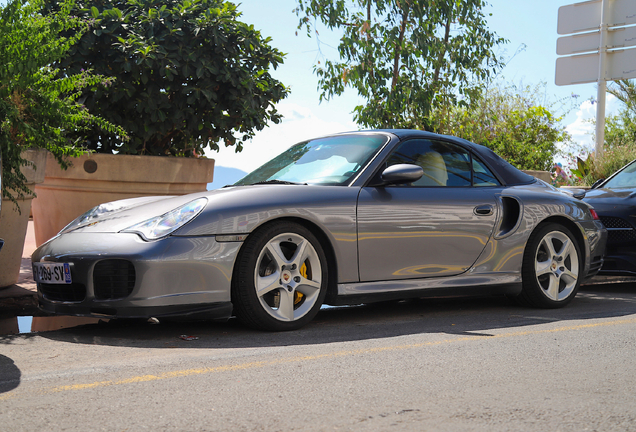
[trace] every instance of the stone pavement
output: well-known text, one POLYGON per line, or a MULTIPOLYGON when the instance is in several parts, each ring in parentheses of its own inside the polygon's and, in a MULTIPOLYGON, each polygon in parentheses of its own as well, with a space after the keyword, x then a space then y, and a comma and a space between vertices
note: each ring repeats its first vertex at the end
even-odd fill
POLYGON ((43 315, 37 308, 37 288, 32 275, 32 269, 30 256, 36 248, 35 239, 33 228, 33 220, 29 221, 18 283, 7 288, 0 289, 0 318, 22 315, 43 315))

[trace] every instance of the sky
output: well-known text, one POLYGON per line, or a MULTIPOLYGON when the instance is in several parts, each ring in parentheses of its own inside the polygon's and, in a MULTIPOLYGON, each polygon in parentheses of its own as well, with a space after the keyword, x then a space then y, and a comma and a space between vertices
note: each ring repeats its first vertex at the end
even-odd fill
MULTIPOLYGON (((242 173, 251 171, 297 142, 331 133, 360 129, 353 121, 352 109, 362 101, 354 91, 348 91, 342 96, 320 103, 316 77, 313 72, 314 64, 326 58, 337 60, 338 35, 319 27, 321 44, 314 38, 308 38, 303 30, 296 34, 298 19, 294 12, 298 0, 244 0, 237 5, 242 14, 241 20, 255 26, 263 36, 272 38, 271 45, 286 53, 284 64, 271 72, 274 77, 290 88, 290 95, 278 104, 276 109, 284 115, 282 123, 270 125, 245 144, 242 153, 235 153, 234 148, 223 148, 218 152, 208 151, 205 155, 216 160, 215 181, 207 187, 212 190, 242 178, 242 173)), ((576 2, 572 0, 486 0, 489 4, 484 11, 487 15, 488 28, 510 42, 498 49, 498 53, 509 60, 500 74, 500 80, 522 86, 545 83, 546 101, 570 99, 577 94, 576 103, 563 121, 575 142, 593 148, 592 136, 593 126, 588 120, 595 118, 596 108, 589 100, 597 97, 597 84, 558 86, 554 84, 555 74, 558 8, 576 2)), ((607 112, 611 113, 620 105, 608 94, 607 112)))

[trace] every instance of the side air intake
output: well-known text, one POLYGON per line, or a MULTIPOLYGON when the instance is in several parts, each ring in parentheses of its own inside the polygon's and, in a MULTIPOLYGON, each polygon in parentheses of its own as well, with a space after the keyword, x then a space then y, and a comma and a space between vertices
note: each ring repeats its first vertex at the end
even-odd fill
POLYGON ((515 198, 507 196, 500 196, 499 198, 501 203, 502 213, 502 217, 495 238, 502 238, 513 233, 520 223, 521 215, 521 206, 518 200, 515 198))

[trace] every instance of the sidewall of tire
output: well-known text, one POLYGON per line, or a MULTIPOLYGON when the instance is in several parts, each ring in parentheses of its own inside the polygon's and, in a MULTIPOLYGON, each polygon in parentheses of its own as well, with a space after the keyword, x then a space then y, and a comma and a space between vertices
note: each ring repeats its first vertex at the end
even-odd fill
POLYGON ((328 262, 320 241, 304 226, 294 222, 284 222, 273 222, 260 228, 249 235, 239 253, 234 269, 232 281, 232 299, 235 314, 242 323, 254 329, 272 331, 286 331, 298 329, 311 321, 319 311, 327 294, 328 280, 328 262), (312 244, 320 260, 322 277, 321 282, 321 290, 314 306, 302 317, 296 320, 287 322, 277 320, 266 311, 261 304, 256 292, 254 276, 259 254, 269 241, 276 236, 283 233, 294 233, 302 236, 312 244))

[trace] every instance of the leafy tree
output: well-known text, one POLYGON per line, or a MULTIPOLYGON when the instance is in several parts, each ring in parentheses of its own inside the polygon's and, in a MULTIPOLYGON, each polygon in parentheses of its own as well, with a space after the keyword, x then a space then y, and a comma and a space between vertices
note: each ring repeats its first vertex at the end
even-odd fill
POLYGON ((609 86, 608 91, 619 99, 625 105, 625 109, 629 111, 634 115, 636 115, 636 81, 632 80, 621 80, 617 81, 613 81, 609 86))
POLYGON ((62 2, 59 12, 44 17, 38 12, 43 5, 37 0, 11 0, 0 9, 0 88, 0 149, 2 156, 2 197, 12 200, 17 205, 16 199, 32 193, 26 185, 26 178, 19 169, 30 163, 21 157, 21 151, 30 148, 43 148, 49 150, 63 167, 68 167, 66 156, 79 156, 83 151, 81 145, 70 138, 71 133, 93 128, 119 134, 125 138, 125 131, 93 115, 76 101, 81 90, 89 86, 108 85, 112 80, 85 71, 60 77, 48 66, 61 58, 64 54, 89 27, 81 20, 69 15, 72 2, 62 2), (60 35, 72 29, 75 35, 67 38, 60 35))
MULTIPOLYGON (((64 73, 73 74, 91 68, 97 73, 117 79, 108 89, 85 89, 81 98, 90 110, 123 127, 131 137, 127 143, 118 137, 93 131, 88 135, 87 147, 98 152, 154 155, 193 156, 202 155, 206 146, 218 151, 218 141, 242 149, 241 142, 250 138, 270 121, 278 123, 281 117, 273 105, 287 95, 287 89, 269 74, 270 67, 276 68, 283 60, 283 54, 269 45, 270 39, 262 37, 254 27, 239 21, 240 14, 233 3, 221 0, 79 0, 73 13, 91 22, 91 27, 57 64, 64 73)), ((49 0, 51 10, 57 9, 57 0, 49 0)))
POLYGON ((619 99, 623 104, 618 113, 607 117, 605 125, 605 133, 604 150, 601 155, 590 153, 585 161, 578 159, 577 169, 571 171, 580 178, 583 184, 591 185, 598 180, 606 178, 636 158, 636 81, 630 80, 615 81, 608 85, 608 91, 619 99))
POLYGON ((606 118, 604 149, 612 149, 621 146, 628 146, 633 147, 633 152, 636 158, 636 81, 624 80, 612 82, 608 87, 608 91, 619 99, 623 103, 623 107, 619 110, 617 114, 606 118))
POLYGON ((300 19, 299 28, 305 27, 309 36, 317 20, 330 28, 344 31, 338 47, 340 61, 327 60, 323 65, 315 65, 315 72, 319 78, 320 99, 329 99, 344 92, 347 87, 354 88, 367 103, 354 108, 354 119, 358 124, 369 127, 406 128, 430 128, 429 114, 432 110, 451 106, 458 102, 462 105, 472 102, 479 93, 480 82, 488 77, 501 66, 492 48, 505 41, 494 33, 488 30, 483 9, 487 3, 483 0, 299 0, 296 12, 300 19))
POLYGON ((562 118, 552 113, 556 108, 555 103, 546 104, 540 86, 519 88, 515 86, 502 84, 485 90, 479 102, 473 107, 459 106, 453 107, 447 112, 437 111, 434 116, 436 132, 455 135, 491 148, 510 163, 521 169, 550 171, 553 167, 553 160, 559 151, 570 144, 570 136, 560 124, 562 118))

